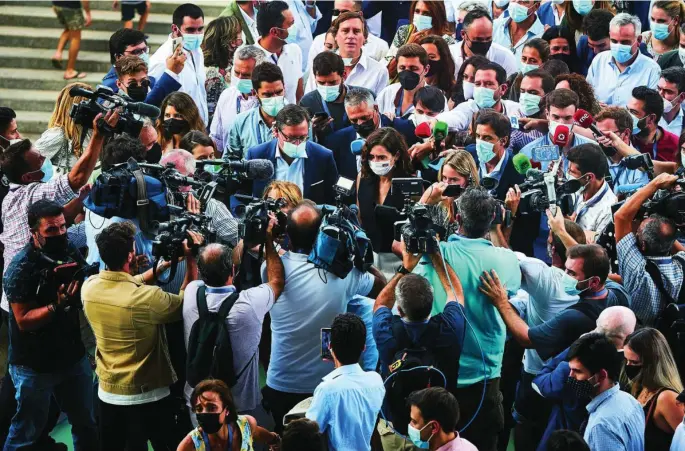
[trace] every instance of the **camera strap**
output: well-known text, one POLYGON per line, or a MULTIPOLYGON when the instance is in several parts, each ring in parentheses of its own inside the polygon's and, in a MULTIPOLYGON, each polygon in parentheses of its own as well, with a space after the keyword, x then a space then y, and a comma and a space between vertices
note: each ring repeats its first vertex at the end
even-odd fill
POLYGON ((137 197, 136 201, 137 211, 137 216, 142 231, 148 231, 149 216, 148 207, 149 203, 144 175, 140 167, 136 165, 131 171, 136 180, 136 185, 137 197))
MULTIPOLYGON (((679 291, 677 299, 673 299, 665 288, 661 273, 658 268, 658 264, 649 259, 645 259, 646 263, 645 271, 649 274, 658 290, 667 304, 675 303, 676 304, 685 304, 685 279, 679 291)), ((679 256, 675 255, 672 256, 672 260, 679 262, 685 272, 685 259, 679 256)))

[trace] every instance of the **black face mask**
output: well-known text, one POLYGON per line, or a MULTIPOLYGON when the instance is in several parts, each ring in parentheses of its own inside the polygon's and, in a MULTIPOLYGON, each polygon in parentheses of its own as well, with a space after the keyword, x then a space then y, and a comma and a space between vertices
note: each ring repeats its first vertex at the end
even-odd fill
POLYGON ((376 128, 373 118, 360 124, 355 123, 353 126, 356 132, 363 138, 367 138, 376 128))
POLYGON ((625 371, 626 376, 631 380, 633 380, 638 376, 642 369, 642 366, 630 365, 626 365, 624 369, 625 371))
POLYGON ((492 44, 492 41, 484 42, 475 42, 468 39, 468 45, 472 53, 477 54, 482 56, 486 56, 492 44))
POLYGON ((638 120, 637 125, 637 126, 640 130, 641 131, 634 135, 635 136, 641 138, 647 137, 648 136, 650 131, 649 130, 647 124, 647 118, 650 116, 648 115, 638 120))
POLYGON ((166 139, 170 139, 174 135, 185 135, 189 130, 189 125, 187 121, 183 119, 170 118, 165 120, 163 124, 164 130, 164 134, 166 139))
POLYGON ((581 400, 587 400, 592 398, 594 393, 594 385, 588 380, 580 381, 574 378, 569 376, 567 379, 567 384, 576 397, 581 400))
POLYGON ((62 257, 67 254, 68 246, 68 236, 66 233, 61 235, 55 236, 46 237, 42 237, 45 242, 42 244, 41 249, 44 253, 54 257, 62 257))
POLYGON ((563 62, 570 68, 568 69, 572 71, 573 63, 572 55, 562 54, 561 54, 550 55, 550 59, 555 59, 563 62))
POLYGON ((417 87, 420 81, 420 75, 416 73, 411 71, 406 70, 399 72, 398 77, 401 87, 405 90, 411 91, 417 87))
POLYGON ((429 69, 426 75, 428 77, 430 77, 436 74, 441 72, 443 69, 443 61, 441 60, 431 60, 429 63, 429 69))
POLYGON ((161 146, 159 143, 155 143, 146 153, 145 157, 147 162, 151 164, 157 164, 161 160, 162 152, 161 146))
POLYGON ((220 413, 197 413, 196 416, 199 425, 205 433, 210 434, 214 434, 218 432, 222 427, 222 423, 219 421, 220 413))
POLYGON ((127 94, 133 101, 138 102, 144 102, 147 96, 148 92, 147 87, 137 85, 127 87, 127 94))

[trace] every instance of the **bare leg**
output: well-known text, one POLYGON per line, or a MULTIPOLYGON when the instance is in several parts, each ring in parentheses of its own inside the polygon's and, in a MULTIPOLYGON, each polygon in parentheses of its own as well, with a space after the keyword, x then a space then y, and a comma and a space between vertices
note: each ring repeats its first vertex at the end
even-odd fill
POLYGON ((147 22, 149 14, 149 6, 148 8, 143 15, 141 15, 139 19, 138 28, 139 31, 143 31, 147 22))
POLYGON ((130 29, 134 28, 133 27, 133 20, 128 20, 130 21, 125 21, 123 24, 123 28, 130 29))
POLYGON ((72 77, 76 74, 75 65, 79 51, 80 47, 81 37, 81 30, 70 30, 70 36, 69 57, 65 73, 65 77, 72 77))
POLYGON ((62 33, 61 33, 55 53, 52 59, 57 60, 61 60, 62 58, 62 53, 67 41, 69 34, 69 30, 64 29, 62 33))

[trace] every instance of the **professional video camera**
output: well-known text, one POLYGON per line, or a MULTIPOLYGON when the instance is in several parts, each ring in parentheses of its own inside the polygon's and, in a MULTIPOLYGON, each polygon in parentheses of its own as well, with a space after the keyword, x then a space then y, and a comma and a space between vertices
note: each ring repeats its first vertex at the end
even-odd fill
POLYGON ((138 137, 144 122, 136 115, 142 115, 154 118, 160 116, 160 110, 155 106, 140 102, 131 102, 119 95, 115 94, 111 88, 99 84, 95 92, 78 86, 71 87, 69 94, 73 97, 79 96, 90 99, 71 106, 70 115, 76 124, 81 125, 84 130, 92 127, 92 123, 98 114, 106 114, 108 110, 117 109, 120 115, 116 126, 111 128, 101 119, 98 123, 99 130, 106 135, 126 133, 134 137, 138 137), (98 99, 106 100, 106 104, 98 103, 98 99))
POLYGON ((317 239, 307 261, 318 267, 326 270, 340 278, 345 278, 354 267, 361 271, 366 271, 373 264, 373 252, 371 242, 359 224, 355 204, 354 209, 345 205, 344 199, 349 198, 354 191, 354 181, 341 176, 333 187, 336 193, 336 208, 324 205, 322 209, 323 219, 317 239))
POLYGON ((551 170, 544 173, 537 169, 529 169, 526 174, 526 179, 519 187, 522 192, 519 208, 520 214, 543 213, 549 208, 555 215, 557 206, 561 208, 563 215, 571 215, 573 208, 573 201, 571 195, 579 190, 582 186, 579 180, 558 180, 558 170, 562 160, 561 158, 554 163, 551 170))
POLYGON ((240 156, 232 154, 228 154, 225 159, 201 160, 196 162, 196 172, 195 177, 204 182, 213 181, 217 183, 218 187, 217 192, 221 200, 228 205, 229 203, 229 197, 237 192, 241 186, 245 186, 245 183, 251 180, 269 180, 273 177, 274 171, 273 163, 265 159, 242 160, 240 156))
MULTIPOLYGON (((39 284, 37 292, 39 296, 42 291, 47 290, 49 295, 54 295, 62 284, 66 288, 73 282, 83 283, 89 277, 99 273, 99 263, 88 264, 80 253, 74 250, 66 255, 64 260, 57 260, 47 255, 43 252, 39 252, 39 258, 44 263, 39 273, 39 284)), ((79 288, 75 294, 67 299, 67 303, 63 310, 67 312, 72 309, 82 309, 81 294, 81 290, 79 288)))
POLYGON ((495 216, 492 223, 494 225, 501 225, 505 228, 508 228, 512 226, 512 219, 511 210, 505 207, 505 203, 494 196, 492 192, 497 189, 499 182, 496 178, 485 176, 481 178, 480 185, 487 190, 487 191, 497 203, 498 207, 495 212, 495 216))
POLYGON ((246 207, 244 215, 238 225, 238 233, 240 237, 248 247, 264 244, 266 241, 266 233, 269 222, 269 213, 275 214, 278 224, 274 226, 273 233, 274 238, 281 236, 285 231, 287 218, 281 209, 287 205, 285 199, 265 199, 247 198, 251 201, 246 207))

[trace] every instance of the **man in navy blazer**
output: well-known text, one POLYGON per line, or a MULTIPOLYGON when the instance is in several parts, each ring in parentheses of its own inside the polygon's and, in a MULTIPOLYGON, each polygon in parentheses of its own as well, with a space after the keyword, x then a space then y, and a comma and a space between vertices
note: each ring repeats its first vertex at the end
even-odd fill
POLYGON ((266 186, 272 180, 290 181, 299 186, 302 191, 304 198, 311 200, 317 204, 333 204, 335 199, 335 192, 333 188, 338 179, 338 172, 332 151, 309 140, 310 118, 307 112, 303 107, 296 105, 287 105, 277 114, 274 126, 276 137, 270 141, 251 148, 247 152, 247 160, 258 159, 266 159, 272 162, 274 166, 274 175, 271 180, 253 181, 253 197, 261 197, 266 186))

